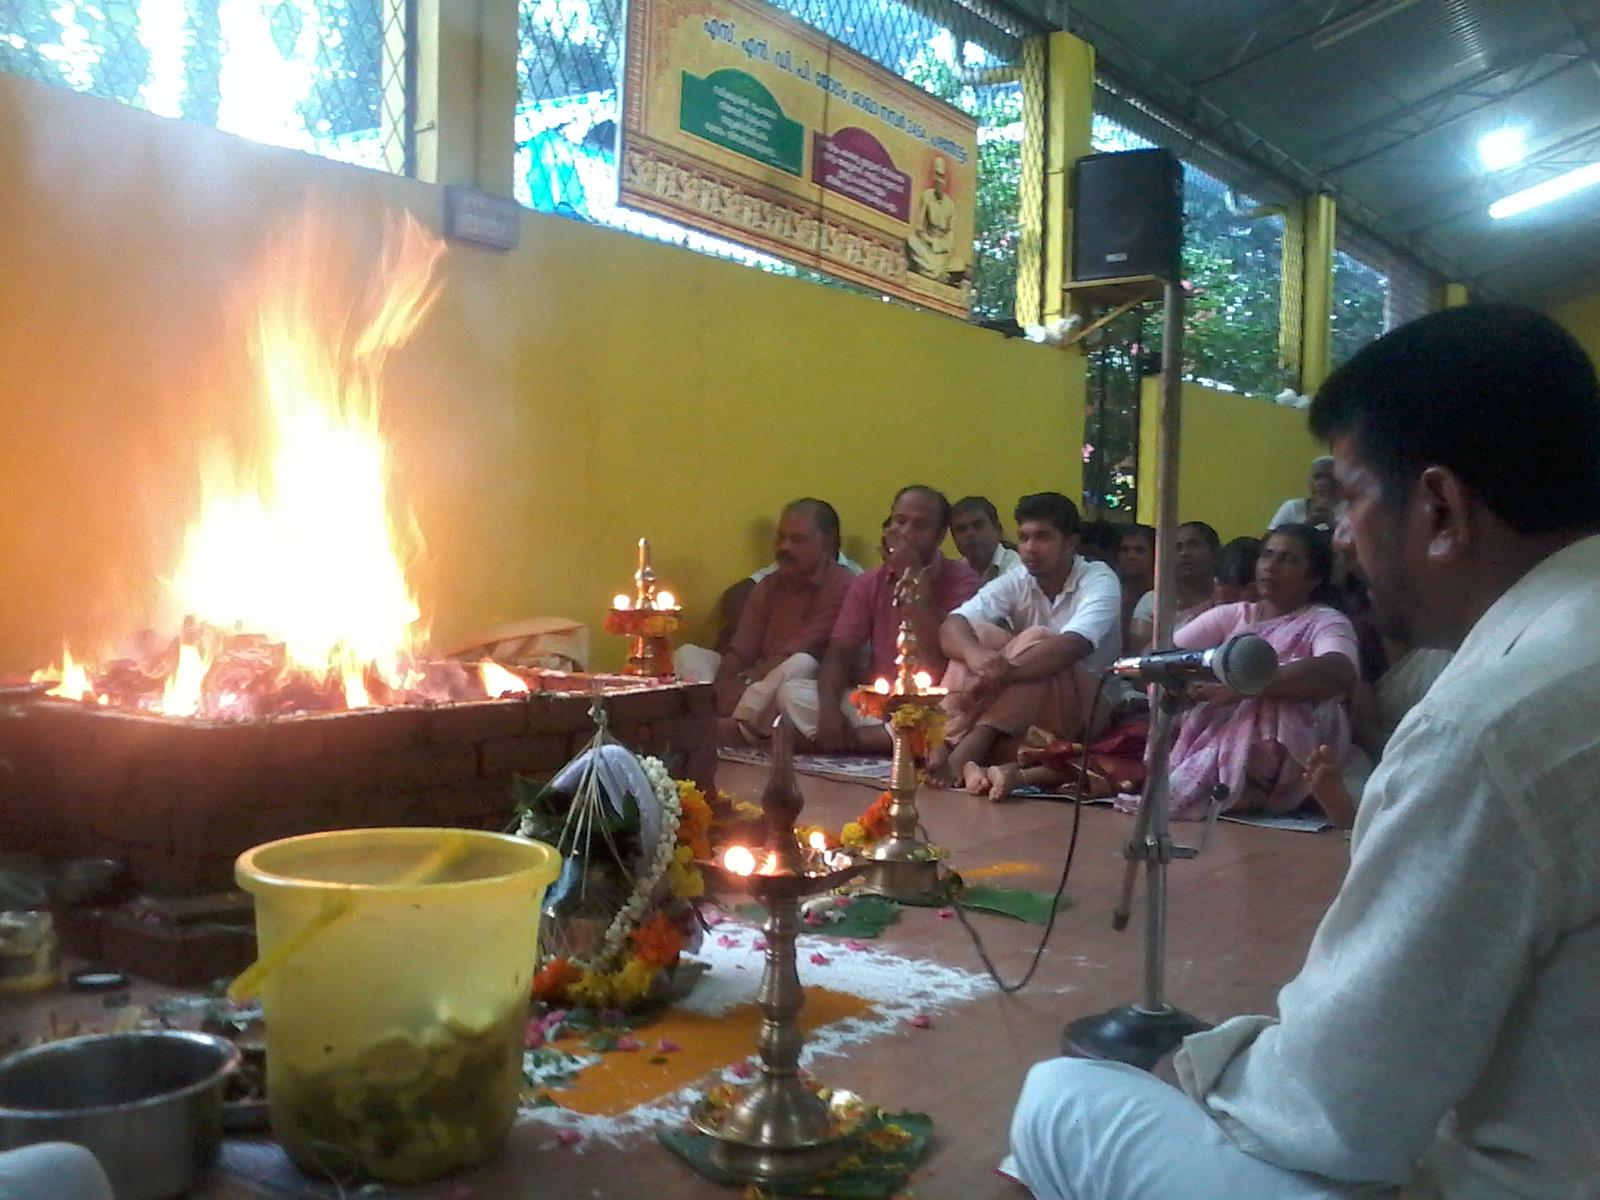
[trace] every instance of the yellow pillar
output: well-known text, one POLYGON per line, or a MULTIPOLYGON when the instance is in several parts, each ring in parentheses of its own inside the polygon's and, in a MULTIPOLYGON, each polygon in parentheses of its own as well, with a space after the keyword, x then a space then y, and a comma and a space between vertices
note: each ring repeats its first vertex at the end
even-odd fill
POLYGON ((1016 319, 1023 324, 1041 324, 1063 315, 1063 285, 1068 278, 1070 251, 1070 217, 1068 189, 1073 160, 1090 152, 1094 78, 1094 50, 1089 44, 1063 31, 1028 40, 1024 45, 1023 68, 1024 107, 1023 186, 1019 215, 1020 233, 1016 319), (1027 180, 1038 180, 1041 186, 1029 187, 1027 180))
POLYGON ((416 147, 418 177, 426 182, 467 185, 498 195, 511 197, 514 158, 513 123, 519 83, 517 76, 517 0, 420 0, 418 5, 417 66, 418 85, 416 147))
POLYGON ((1440 289, 1438 308, 1443 309, 1466 305, 1470 298, 1467 284, 1456 282, 1445 282, 1440 289))
POLYGON ((1332 275, 1337 213, 1333 197, 1318 194, 1304 198, 1299 204, 1291 205, 1286 213, 1280 315, 1280 354, 1285 366, 1297 373, 1301 392, 1312 392, 1326 378, 1330 368, 1332 275))

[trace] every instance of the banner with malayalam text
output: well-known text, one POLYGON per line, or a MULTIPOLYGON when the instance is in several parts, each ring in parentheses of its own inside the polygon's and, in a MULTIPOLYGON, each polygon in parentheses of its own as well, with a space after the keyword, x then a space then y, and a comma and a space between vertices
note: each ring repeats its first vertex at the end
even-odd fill
POLYGON ((977 176, 976 120, 819 32, 757 0, 629 0, 620 180, 620 203, 948 314, 967 316, 972 268, 977 176))

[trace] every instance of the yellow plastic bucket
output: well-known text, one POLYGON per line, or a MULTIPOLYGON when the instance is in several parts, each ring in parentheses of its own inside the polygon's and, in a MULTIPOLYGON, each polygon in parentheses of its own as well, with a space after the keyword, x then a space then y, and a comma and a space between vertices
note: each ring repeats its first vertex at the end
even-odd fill
POLYGON ((380 828, 313 833, 256 846, 236 860, 236 879, 255 899, 258 954, 265 962, 284 942, 298 942, 260 981, 265 1022, 268 1096, 274 1134, 301 1169, 324 1176, 357 1173, 391 1183, 420 1183, 480 1162, 497 1152, 515 1117, 522 1080, 522 1055, 542 896, 559 871, 560 855, 547 845, 496 833, 438 828, 380 828))

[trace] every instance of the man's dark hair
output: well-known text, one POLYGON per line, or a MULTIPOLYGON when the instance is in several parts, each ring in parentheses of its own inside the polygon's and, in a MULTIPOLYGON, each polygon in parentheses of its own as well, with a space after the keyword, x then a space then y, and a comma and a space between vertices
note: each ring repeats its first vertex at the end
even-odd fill
POLYGON ((787 504, 783 510, 784 514, 792 512, 806 512, 811 516, 820 534, 826 538, 830 538, 837 546, 840 542, 841 532, 840 520, 836 511, 830 503, 813 497, 803 497, 787 504))
POLYGON ((1157 532, 1154 527, 1139 523, 1121 525, 1118 540, 1118 544, 1129 537, 1134 536, 1142 538, 1154 552, 1157 539, 1157 532))
POLYGON ((1080 532, 1081 524, 1079 512, 1075 504, 1066 496, 1056 492, 1043 492, 1024 496, 1018 502, 1014 512, 1014 518, 1018 525, 1025 521, 1044 521, 1053 525, 1065 536, 1072 536, 1080 532))
POLYGON ((952 522, 956 517, 970 511, 980 511, 984 513, 997 530, 1000 529, 1000 519, 996 506, 985 496, 966 496, 952 504, 950 510, 952 522))
POLYGON ((1080 554, 1103 561, 1115 557, 1120 541, 1121 527, 1114 523, 1103 519, 1085 521, 1080 528, 1080 554))
POLYGON ((1181 524, 1178 529, 1192 529, 1198 532, 1214 553, 1220 552, 1221 548, 1220 538, 1216 530, 1210 525, 1203 521, 1189 521, 1181 524))
POLYGON ((951 507, 945 495, 939 490, 927 485, 914 484, 901 488, 895 495, 891 508, 906 494, 914 492, 921 493, 934 502, 939 510, 940 518, 939 528, 948 530, 951 514, 951 507))
POLYGON ((1374 469, 1390 503, 1399 504, 1423 470, 1436 465, 1451 469, 1512 529, 1528 535, 1600 527, 1600 385, 1592 362, 1571 335, 1549 317, 1526 307, 1508 304, 1472 304, 1431 314, 1398 328, 1362 349, 1323 383, 1310 410, 1310 431, 1323 442, 1348 434, 1360 459, 1374 469))
POLYGON ((1219 553, 1215 569, 1215 577, 1220 583, 1241 588, 1251 585, 1254 581, 1256 564, 1263 546, 1263 539, 1245 536, 1232 539, 1219 553))

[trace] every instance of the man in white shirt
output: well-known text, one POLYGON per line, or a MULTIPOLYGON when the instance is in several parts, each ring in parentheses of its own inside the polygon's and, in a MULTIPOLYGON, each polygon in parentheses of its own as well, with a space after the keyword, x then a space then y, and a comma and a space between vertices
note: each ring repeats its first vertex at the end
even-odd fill
POLYGON ((1335 458, 1329 454, 1313 459, 1308 478, 1308 496, 1288 499, 1278 508, 1267 528, 1268 532, 1286 524, 1308 524, 1332 534, 1335 523, 1342 514, 1335 472, 1335 458))
POLYGON ((982 496, 966 496, 951 506, 951 536, 958 551, 985 584, 1020 564, 1019 552, 1004 542, 998 513, 991 501, 982 496))
POLYGON ((998 576, 950 614, 940 629, 940 644, 951 663, 945 675, 948 755, 929 769, 962 783, 976 794, 982 789, 985 766, 1014 759, 1018 743, 1031 725, 1075 741, 1086 734, 1097 678, 1120 652, 1120 584, 1114 570, 1076 554, 1080 521, 1076 506, 1064 495, 1046 492, 1022 497, 1015 511, 1022 568, 998 576))
POLYGON ((1186 1040, 1175 1061, 1181 1092, 1121 1064, 1059 1059, 1032 1069, 1013 1121, 1007 1169, 1041 1200, 1324 1200, 1366 1195, 1431 1200, 1591 1200, 1600 1195, 1600 796, 1600 388, 1593 366, 1573 339, 1545 315, 1513 305, 1470 305, 1429 315, 1362 349, 1324 384, 1311 410, 1312 431, 1332 446, 1348 508, 1337 535, 1369 577, 1375 616, 1387 631, 1410 626, 1419 644, 1457 651, 1432 688, 1402 721, 1363 794, 1346 879, 1314 937, 1301 973, 1279 993, 1277 1017, 1238 1017, 1186 1040))

